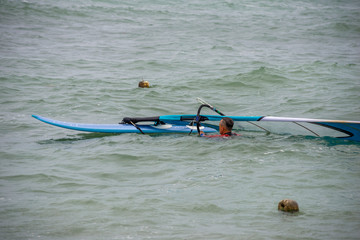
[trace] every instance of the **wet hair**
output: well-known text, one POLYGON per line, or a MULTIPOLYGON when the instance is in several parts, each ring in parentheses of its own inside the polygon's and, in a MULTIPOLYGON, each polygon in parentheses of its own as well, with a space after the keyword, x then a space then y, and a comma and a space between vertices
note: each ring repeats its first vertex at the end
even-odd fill
POLYGON ((222 121, 224 125, 228 130, 232 130, 234 123, 234 122, 231 118, 227 117, 224 117, 222 120, 222 121))

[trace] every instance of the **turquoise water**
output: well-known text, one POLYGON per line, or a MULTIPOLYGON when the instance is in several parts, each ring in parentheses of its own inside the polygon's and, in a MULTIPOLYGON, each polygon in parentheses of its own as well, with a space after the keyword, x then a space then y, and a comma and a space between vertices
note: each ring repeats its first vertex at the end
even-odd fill
POLYGON ((195 135, 180 135, 100 134, 76 132, 46 125, 32 118, 31 113, 66 121, 92 123, 118 123, 124 117, 140 117, 170 114, 195 114, 198 106, 196 97, 203 98, 228 115, 255 115, 360 120, 360 3, 356 1, 194 1, 89 1, 0 1, 0 99, 1 103, 0 122, 0 239, 357 239, 360 234, 360 144, 318 137, 247 131, 241 131, 242 137, 229 140, 199 138, 195 135), (290 197, 299 203, 300 213, 286 214, 277 211, 278 201, 290 197), (149 81, 152 87, 148 89, 136 88, 141 79, 149 81))

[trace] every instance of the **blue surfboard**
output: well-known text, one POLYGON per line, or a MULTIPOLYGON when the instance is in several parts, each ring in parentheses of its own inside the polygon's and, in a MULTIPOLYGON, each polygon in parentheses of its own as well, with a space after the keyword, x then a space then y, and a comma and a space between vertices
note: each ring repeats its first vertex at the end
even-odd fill
MULTIPOLYGON (((59 127, 73 130, 89 132, 110 133, 141 133, 137 128, 130 124, 93 124, 77 123, 65 122, 51 119, 36 115, 31 115, 35 118, 45 123, 55 126, 59 127)), ((146 134, 155 133, 191 133, 189 132, 197 133, 196 126, 188 126, 189 122, 175 121, 170 121, 165 124, 154 125, 154 123, 148 124, 140 124, 136 125, 146 134)), ((201 126, 201 131, 208 133, 213 133, 217 130, 209 127, 201 126)))

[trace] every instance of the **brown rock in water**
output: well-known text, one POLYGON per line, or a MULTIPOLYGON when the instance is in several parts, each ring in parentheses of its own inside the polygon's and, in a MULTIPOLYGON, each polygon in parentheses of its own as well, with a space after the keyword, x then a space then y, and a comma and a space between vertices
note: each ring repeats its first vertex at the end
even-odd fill
POLYGON ((298 212, 299 210, 298 203, 296 201, 289 199, 283 199, 285 200, 281 200, 278 205, 278 210, 288 212, 298 212))
POLYGON ((142 80, 141 82, 140 80, 138 87, 143 88, 149 88, 150 86, 149 82, 147 81, 142 80))

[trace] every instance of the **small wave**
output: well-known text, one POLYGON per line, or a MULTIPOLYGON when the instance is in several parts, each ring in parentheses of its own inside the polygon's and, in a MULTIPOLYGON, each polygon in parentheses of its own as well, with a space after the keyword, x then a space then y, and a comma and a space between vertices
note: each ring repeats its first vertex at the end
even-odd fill
POLYGON ((56 176, 42 173, 37 173, 35 174, 27 174, 11 175, 1 176, 0 179, 10 181, 24 181, 29 182, 27 181, 38 182, 47 182, 45 183, 53 182, 57 181, 61 179, 56 176))
POLYGON ((260 81, 266 83, 283 83, 287 81, 288 79, 280 74, 284 74, 278 70, 270 68, 265 67, 261 67, 258 69, 254 70, 249 73, 245 75, 248 79, 256 81, 260 81))
POLYGON ((229 46, 220 46, 216 45, 211 48, 214 50, 223 50, 234 51, 233 47, 229 46))
POLYGON ((346 23, 342 22, 341 23, 337 22, 339 23, 333 23, 332 25, 333 29, 337 30, 338 31, 346 31, 344 32, 353 31, 359 33, 360 31, 360 27, 358 25, 350 23, 346 23))
POLYGON ((202 204, 200 205, 198 204, 194 206, 191 209, 192 212, 203 213, 219 213, 226 212, 225 209, 222 208, 217 205, 213 204, 202 204))
POLYGON ((114 133, 81 133, 79 134, 72 136, 74 137, 70 137, 55 139, 51 139, 38 141, 37 143, 42 145, 53 144, 60 144, 58 143, 65 144, 73 144, 74 142, 86 140, 94 139, 118 135, 114 133))
POLYGON ((259 68, 251 71, 247 73, 240 73, 236 75, 231 75, 216 79, 213 80, 214 85, 224 87, 233 87, 245 89, 248 88, 258 89, 269 84, 275 84, 278 86, 282 85, 290 80, 288 78, 284 77, 280 71, 271 68, 263 67, 259 68))

